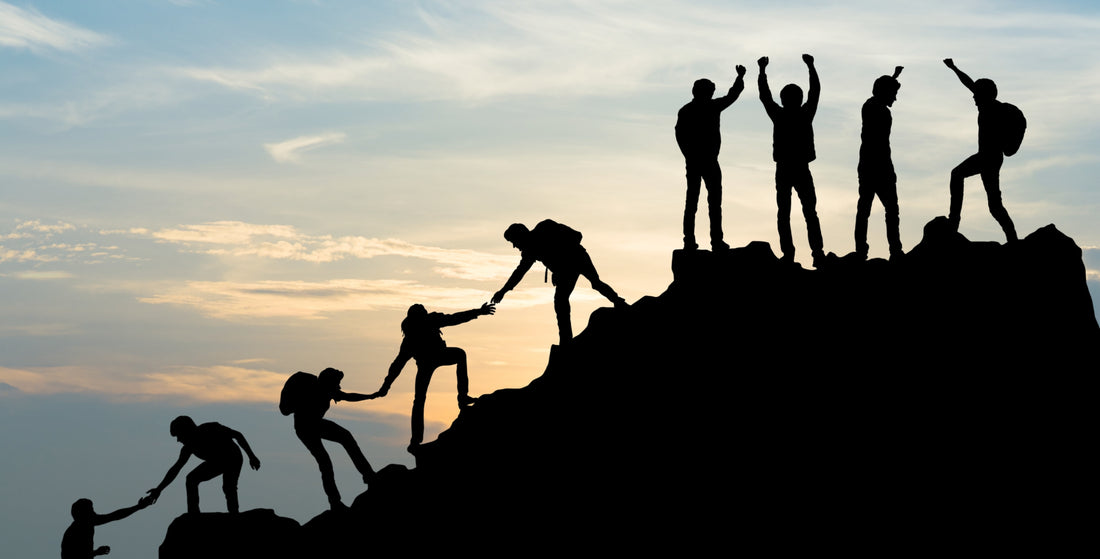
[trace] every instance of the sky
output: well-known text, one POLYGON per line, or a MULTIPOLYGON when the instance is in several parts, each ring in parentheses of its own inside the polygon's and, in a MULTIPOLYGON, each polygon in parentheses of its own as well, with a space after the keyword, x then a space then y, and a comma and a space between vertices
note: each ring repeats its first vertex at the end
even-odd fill
MULTIPOLYGON (((55 556, 74 500, 88 496, 100 513, 131 504, 159 481, 180 451, 167 426, 179 413, 236 427, 248 438, 264 466, 241 475, 242 508, 263 507, 304 523, 327 507, 315 465, 275 406, 283 382, 292 372, 343 369, 345 391, 376 391, 400 343, 399 321, 413 302, 447 314, 480 306, 502 286, 520 256, 501 236, 508 224, 553 218, 579 230, 602 278, 630 301, 661 293, 672 282, 671 254, 682 245, 683 163, 673 135, 676 114, 701 76, 728 89, 738 64, 748 67, 745 92, 722 116, 725 232, 732 247, 762 239, 778 251, 770 124, 756 95, 757 58, 768 55, 771 88, 809 83, 801 53, 814 54, 822 85, 813 169, 826 252, 852 252, 861 107, 877 77, 904 65, 891 136, 905 250, 915 247, 928 220, 947 213, 949 170, 976 150, 976 111, 971 96, 941 61, 949 56, 973 78, 988 77, 1029 119, 1023 146, 1001 169, 1003 200, 1022 237, 1051 222, 1080 245, 1093 298, 1100 294, 1100 197, 1093 184, 1100 171, 1100 10, 1094 2, 932 1, 910 6, 882 2, 312 1, 117 0, 109 2, 0 0, 0 391, 0 545, 13 557, 55 556)), ((491 316, 443 330, 445 339, 469 354, 472 394, 523 386, 542 372, 556 331, 549 287, 538 264, 491 316)), ((415 366, 411 364, 385 399, 336 405, 328 416, 351 429, 374 465, 415 463, 405 451, 415 366)), ((97 530, 97 545, 110 545, 115 558, 150 557, 172 518, 184 511, 183 481, 178 479, 152 508, 97 530)), ((1005 241, 976 178, 967 181, 960 231, 973 241, 1005 241)), ((426 401, 429 441, 457 415, 453 368, 441 368, 426 401)), ((605 301, 581 280, 572 298, 575 332, 605 301)), ((330 446, 346 503, 363 489, 344 453, 330 446)), ((881 206, 876 202, 869 223, 871 257, 888 255, 881 206)), ((792 220, 798 262, 810 267, 805 229, 795 202, 792 220)), ((202 491, 203 510, 225 510, 217 482, 202 491)))

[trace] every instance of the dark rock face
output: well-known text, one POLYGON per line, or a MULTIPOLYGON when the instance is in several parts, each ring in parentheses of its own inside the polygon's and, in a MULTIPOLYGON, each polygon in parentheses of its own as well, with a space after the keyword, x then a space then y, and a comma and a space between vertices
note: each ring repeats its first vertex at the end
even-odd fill
POLYGON ((159 551, 160 559, 226 558, 257 557, 278 559, 303 557, 299 543, 299 523, 292 519, 279 517, 270 509, 255 509, 237 514, 223 513, 209 513, 185 514, 175 519, 169 527, 159 551))
POLYGON ((421 447, 415 470, 390 469, 339 518, 315 518, 316 529, 342 533, 347 548, 325 550, 333 556, 358 556, 381 550, 538 554, 582 551, 712 553, 717 549, 841 549, 850 551, 1035 549, 1044 552, 1084 540, 1086 521, 1078 511, 1096 498, 1092 451, 1094 381, 1086 360, 1100 347, 1100 334, 1086 287, 1080 248, 1050 225, 1009 246, 970 242, 934 219, 926 228, 924 240, 900 261, 833 258, 825 269, 812 271, 780 262, 764 242, 718 254, 677 251, 672 258, 675 280, 662 296, 642 298, 627 310, 599 309, 569 346, 553 348, 545 374, 524 388, 485 394, 434 442, 421 447))

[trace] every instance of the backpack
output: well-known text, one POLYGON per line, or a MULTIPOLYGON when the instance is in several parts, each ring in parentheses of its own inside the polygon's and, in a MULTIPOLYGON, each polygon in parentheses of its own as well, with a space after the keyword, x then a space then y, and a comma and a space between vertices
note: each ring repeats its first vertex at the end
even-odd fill
POLYGON ((535 228, 538 232, 537 235, 546 245, 557 248, 563 248, 573 246, 579 246, 582 239, 582 234, 572 228, 549 219, 546 219, 537 224, 535 228))
POLYGON ((1001 129, 1001 147, 1002 153, 1006 156, 1011 156, 1016 153, 1021 145, 1026 129, 1026 119, 1021 110, 1013 104, 1001 102, 1000 107, 1000 112, 999 117, 1001 129))
POLYGON ((279 409, 284 416, 288 416, 298 411, 302 403, 303 398, 312 392, 318 381, 318 377, 314 374, 303 372, 296 372, 287 379, 280 394, 279 409))

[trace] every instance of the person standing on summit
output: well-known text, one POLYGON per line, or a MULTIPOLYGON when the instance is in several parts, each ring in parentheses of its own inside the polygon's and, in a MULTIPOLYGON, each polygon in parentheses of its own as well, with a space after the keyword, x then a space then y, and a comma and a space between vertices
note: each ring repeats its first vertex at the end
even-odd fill
POLYGON ((552 281, 555 286, 554 303, 559 332, 559 342, 563 345, 572 340, 572 334, 569 298, 580 276, 587 277, 594 289, 613 303, 616 308, 629 306, 609 285, 601 281, 588 253, 580 243, 582 236, 577 230, 548 219, 540 222, 531 230, 521 223, 514 223, 505 230, 504 237, 521 252, 521 261, 504 286, 492 296, 492 304, 499 304, 505 294, 516 286, 536 261, 540 261, 553 273, 552 281))
POLYGON ((988 204, 991 214, 1001 226, 1009 243, 1018 240, 1014 225, 1003 203, 999 183, 999 172, 1005 156, 1014 154, 1020 145, 1026 124, 1022 114, 1014 106, 997 100, 997 87, 992 80, 985 78, 974 80, 956 67, 952 59, 944 59, 944 64, 954 72, 962 84, 971 91, 978 111, 978 152, 966 159, 950 172, 950 207, 948 220, 957 232, 961 217, 964 178, 979 174, 987 194, 988 204))
POLYGON ((737 77, 725 96, 713 100, 716 85, 706 78, 695 81, 692 90, 693 99, 679 110, 675 130, 677 143, 685 159, 687 186, 686 204, 683 221, 684 250, 695 250, 698 246, 695 240, 695 219, 702 182, 706 184, 712 250, 719 251, 730 248, 723 238, 721 205, 722 197, 722 175, 718 160, 721 143, 720 128, 720 114, 737 100, 744 88, 745 66, 737 65, 737 77))
POLYGON ((775 181, 778 210, 777 222, 783 261, 793 262, 795 251, 792 238, 790 219, 792 187, 799 196, 808 231, 808 239, 812 252, 814 266, 819 267, 824 261, 823 242, 819 220, 816 211, 816 192, 808 164, 816 159, 812 122, 817 110, 820 94, 820 81, 811 55, 803 53, 802 58, 809 70, 809 89, 804 105, 802 89, 794 84, 788 84, 780 92, 782 106, 776 103, 769 88, 766 73, 769 58, 765 56, 758 59, 759 71, 758 85, 760 98, 773 124, 773 159, 776 164, 775 181))
POLYGON ((874 81, 871 97, 862 106, 862 126, 858 168, 858 199, 854 237, 856 252, 865 260, 868 255, 867 231, 869 215, 874 198, 878 196, 884 209, 890 258, 897 258, 903 255, 900 233, 900 216, 897 189, 897 179, 891 157, 890 138, 892 119, 890 108, 896 100, 900 85, 897 79, 903 68, 897 65, 892 76, 882 75, 874 81))

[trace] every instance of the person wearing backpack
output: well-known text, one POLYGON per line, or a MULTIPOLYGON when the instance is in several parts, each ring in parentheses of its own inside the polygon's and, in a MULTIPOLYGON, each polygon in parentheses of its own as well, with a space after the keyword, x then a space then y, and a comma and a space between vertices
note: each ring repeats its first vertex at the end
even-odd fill
POLYGON ((1019 148, 1027 123, 1020 111, 1013 105, 998 101, 996 84, 988 78, 974 80, 955 66, 953 59, 944 59, 944 64, 954 72, 962 84, 971 91, 978 110, 978 152, 966 159, 950 172, 950 207, 948 219, 954 229, 958 230, 961 217, 964 179, 979 174, 987 194, 989 208, 992 215, 1001 226, 1009 243, 1018 240, 1014 225, 1003 203, 999 183, 999 173, 1005 155, 1013 155, 1019 148))
POLYGON ((434 312, 429 314, 422 304, 414 304, 408 309, 406 318, 401 323, 403 338, 398 355, 392 363, 380 389, 369 397, 384 397, 410 359, 415 359, 417 364, 411 420, 411 440, 408 449, 413 454, 423 441, 424 421, 423 416, 427 389, 434 371, 443 365, 457 365, 457 378, 458 404, 461 409, 472 404, 477 400, 468 395, 469 387, 466 352, 460 348, 447 346, 441 335, 441 328, 461 324, 495 312, 495 306, 484 303, 480 308, 449 314, 434 312))
POLYGON ((592 288, 612 302, 617 309, 628 306, 627 302, 607 284, 601 281, 587 252, 581 244, 581 233, 567 226, 548 219, 542 221, 530 230, 524 224, 516 223, 508 227, 504 234, 505 239, 521 252, 521 261, 504 286, 492 296, 492 303, 497 304, 503 300, 505 294, 516 286, 536 261, 542 262, 553 275, 551 280, 555 286, 554 305, 558 324, 560 344, 564 345, 572 339, 569 297, 581 275, 590 281, 592 288))
POLYGON ((290 377, 284 386, 280 401, 280 411, 285 415, 294 414, 294 429, 298 438, 317 461, 321 475, 323 489, 333 510, 346 509, 336 485, 332 462, 321 440, 333 441, 343 446, 365 483, 370 483, 376 473, 348 430, 323 417, 332 403, 343 401, 356 402, 375 398, 376 396, 341 391, 341 383, 344 373, 334 368, 327 368, 318 375, 302 372, 296 373, 290 377))

